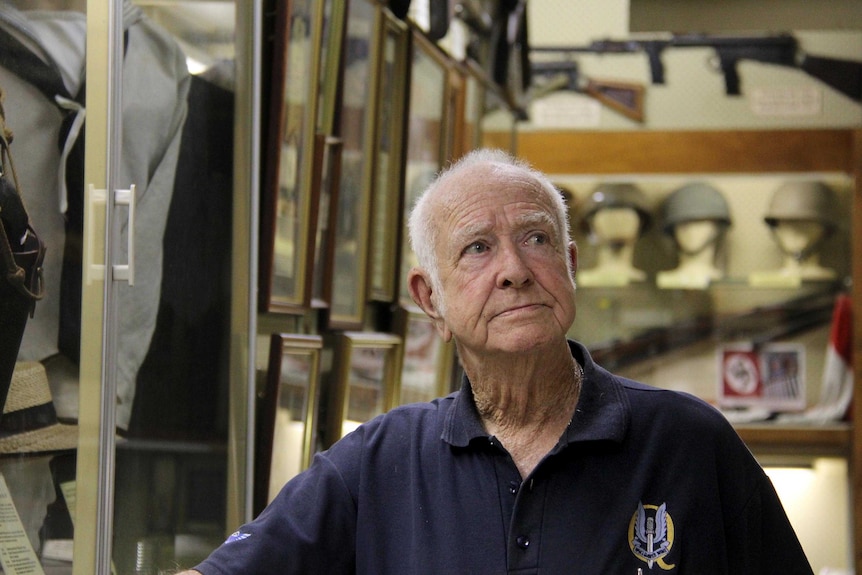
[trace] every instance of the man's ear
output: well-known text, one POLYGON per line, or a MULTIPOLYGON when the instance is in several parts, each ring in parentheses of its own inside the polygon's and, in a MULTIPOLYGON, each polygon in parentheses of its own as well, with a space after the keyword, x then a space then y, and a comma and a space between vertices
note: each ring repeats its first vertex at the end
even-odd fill
POLYGON ((578 268, 578 251, 577 244, 573 241, 571 241, 568 246, 568 256, 570 260, 571 264, 572 274, 576 275, 578 268))
POLYGON ((414 267, 408 272, 407 281, 408 292, 416 305, 422 309, 431 319, 437 319, 439 315, 432 299, 433 292, 430 279, 424 270, 414 267))
POLYGON ((425 271, 420 268, 413 267, 408 273, 407 280, 407 287, 411 297, 416 305, 421 308, 426 315, 430 318, 441 337, 446 341, 451 340, 451 335, 434 301, 432 285, 430 279, 425 271))

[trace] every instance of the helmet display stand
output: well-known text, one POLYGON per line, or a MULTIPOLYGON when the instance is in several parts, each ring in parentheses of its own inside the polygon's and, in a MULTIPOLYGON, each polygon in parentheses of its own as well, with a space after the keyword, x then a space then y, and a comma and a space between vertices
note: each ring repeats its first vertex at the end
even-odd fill
POLYGON ((625 286, 632 282, 645 281, 647 273, 633 266, 634 247, 651 220, 643 192, 631 184, 602 184, 594 190, 586 202, 581 222, 582 229, 587 233, 591 243, 595 245, 597 250, 597 265, 593 268, 579 271, 577 275, 578 284, 583 287, 604 286, 625 286))
POLYGON ((664 203, 664 233, 672 237, 677 248, 679 263, 675 269, 658 273, 656 277, 657 286, 664 289, 706 289, 712 281, 722 278, 724 273, 716 264, 716 254, 720 240, 731 223, 731 218, 728 205, 722 194, 716 188, 700 182, 686 185, 673 192, 664 203))
POLYGON ((823 242, 835 232, 837 225, 837 199, 833 190, 821 182, 790 182, 777 189, 773 196, 764 221, 769 226, 772 236, 783 255, 783 265, 779 269, 753 272, 749 277, 749 284, 757 286, 795 286, 804 281, 832 281, 838 276, 834 270, 821 265, 818 252, 823 242))
POLYGON ((721 279, 725 273, 715 265, 717 243, 717 239, 721 233, 720 225, 716 221, 706 220, 681 223, 675 226, 674 233, 675 242, 678 247, 679 265, 673 270, 659 272, 656 277, 657 285, 664 289, 706 289, 712 281, 721 279))

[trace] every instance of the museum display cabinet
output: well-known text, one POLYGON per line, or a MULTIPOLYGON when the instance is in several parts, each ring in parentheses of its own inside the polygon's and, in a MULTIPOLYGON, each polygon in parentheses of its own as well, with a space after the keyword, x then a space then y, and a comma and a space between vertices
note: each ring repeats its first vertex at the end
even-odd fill
POLYGON ((247 364, 250 289, 242 266, 252 258, 249 235, 257 153, 259 56, 254 43, 262 17, 258 3, 142 2, 2 2, 0 15, 6 45, 0 70, 9 127, 15 131, 15 166, 32 225, 48 246, 43 275, 45 293, 27 326, 12 381, 13 396, 4 420, 5 447, 0 458, 5 533, 0 562, 5 573, 116 573, 155 574, 197 561, 247 515, 251 473, 245 448, 251 397, 247 364), (182 23, 195 22, 206 8, 206 20, 218 24, 206 37, 180 33, 182 23))
MULTIPOLYGON (((636 182, 648 191, 664 197, 684 182, 709 181, 727 193, 734 221, 727 234, 740 234, 743 238, 727 247, 726 259, 750 259, 750 266, 727 264, 725 277, 695 289, 662 289, 655 284, 655 274, 673 266, 673 259, 655 262, 647 255, 634 262, 650 270, 649 280, 597 290, 579 285, 579 323, 587 323, 586 337, 597 360, 618 372, 649 380, 653 367, 659 372, 657 384, 674 387, 674 366, 684 373, 677 378, 709 382, 703 387, 679 387, 714 402, 718 400, 716 350, 727 344, 744 340, 756 347, 776 342, 800 341, 809 354, 807 407, 815 406, 822 385, 823 365, 815 358, 824 353, 828 338, 805 339, 814 331, 828 334, 833 318, 833 305, 840 293, 851 297, 853 317, 859 317, 862 229, 859 180, 862 169, 862 132, 852 129, 685 131, 583 131, 539 130, 518 132, 517 152, 538 168, 587 191, 603 180, 636 182), (782 181, 824 179, 843 191, 836 210, 844 237, 823 250, 839 272, 828 280, 818 279, 768 285, 753 285, 750 272, 777 265, 774 246, 763 220, 768 198, 782 181), (703 360, 691 364, 689 355, 699 354, 703 360)), ((781 465, 823 456, 836 456, 847 461, 852 542, 857 570, 860 560, 862 499, 860 493, 862 436, 853 416, 859 412, 859 361, 852 366, 853 398, 848 410, 823 420, 784 421, 771 413, 735 424, 741 437, 763 462, 781 465)), ((642 236, 644 252, 668 252, 657 229, 654 237, 642 236)), ((852 358, 860 357, 860 323, 852 322, 852 358)), ((581 241, 581 265, 591 266, 589 239, 581 241)), ((508 137, 486 133, 486 142, 504 144, 508 137)))

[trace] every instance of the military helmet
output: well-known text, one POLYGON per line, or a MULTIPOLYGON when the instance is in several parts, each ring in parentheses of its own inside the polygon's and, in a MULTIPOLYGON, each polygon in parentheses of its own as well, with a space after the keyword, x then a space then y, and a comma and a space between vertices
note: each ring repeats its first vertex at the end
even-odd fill
POLYGON ((731 217, 729 207, 726 200, 719 190, 705 183, 695 182, 683 186, 671 193, 664 202, 663 209, 663 230, 666 234, 673 235, 674 228, 677 224, 695 221, 707 220, 714 221, 726 227, 731 226, 731 217))
POLYGON ((652 217, 645 194, 635 185, 627 183, 603 183, 596 187, 590 194, 581 208, 581 216, 580 225, 583 232, 587 234, 591 234, 591 222, 592 218, 598 210, 606 208, 630 208, 635 210, 639 217, 640 222, 639 233, 641 234, 649 227, 652 217))
POLYGON ((770 226, 774 227, 782 220, 805 221, 813 221, 821 223, 826 229, 827 233, 831 233, 837 226, 838 216, 837 197, 833 189, 819 181, 792 181, 782 185, 774 192, 763 220, 770 226))

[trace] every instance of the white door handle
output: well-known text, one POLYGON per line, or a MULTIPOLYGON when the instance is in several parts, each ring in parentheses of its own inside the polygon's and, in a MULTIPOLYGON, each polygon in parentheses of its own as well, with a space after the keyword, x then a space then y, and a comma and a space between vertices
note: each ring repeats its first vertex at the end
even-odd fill
MULTIPOLYGON (((90 184, 86 193, 85 202, 87 206, 87 213, 88 219, 84 267, 88 285, 94 281, 103 280, 105 276, 105 265, 93 262, 96 251, 96 243, 94 235, 94 231, 102 226, 97 226, 94 218, 98 215, 97 206, 103 206, 102 215, 107 211, 107 191, 103 189, 96 189, 93 184, 90 184)), ((127 240, 128 264, 112 264, 112 281, 126 281, 130 285, 134 285, 134 252, 136 187, 133 183, 129 189, 115 190, 113 197, 114 205, 123 205, 128 206, 128 236, 127 240)))

